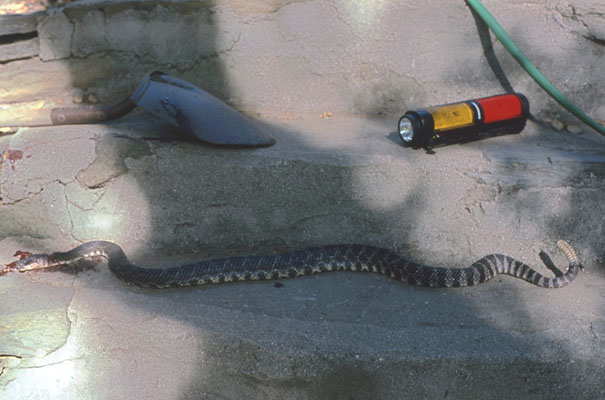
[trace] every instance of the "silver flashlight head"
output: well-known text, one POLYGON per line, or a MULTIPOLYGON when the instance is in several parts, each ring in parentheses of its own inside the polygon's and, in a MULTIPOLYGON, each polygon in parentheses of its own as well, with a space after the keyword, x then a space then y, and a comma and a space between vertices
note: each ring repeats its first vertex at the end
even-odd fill
POLYGON ((406 117, 404 117, 400 119, 399 124, 399 134, 401 138, 405 143, 409 143, 413 140, 414 136, 414 132, 412 124, 412 121, 406 117))

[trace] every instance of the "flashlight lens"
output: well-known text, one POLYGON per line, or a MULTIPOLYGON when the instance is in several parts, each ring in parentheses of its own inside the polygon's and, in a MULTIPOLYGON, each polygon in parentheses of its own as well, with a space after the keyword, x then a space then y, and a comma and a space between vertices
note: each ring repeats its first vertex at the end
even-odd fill
POLYGON ((404 142, 408 143, 412 141, 414 135, 412 123, 408 118, 401 118, 400 122, 399 123, 399 132, 400 136, 404 142))

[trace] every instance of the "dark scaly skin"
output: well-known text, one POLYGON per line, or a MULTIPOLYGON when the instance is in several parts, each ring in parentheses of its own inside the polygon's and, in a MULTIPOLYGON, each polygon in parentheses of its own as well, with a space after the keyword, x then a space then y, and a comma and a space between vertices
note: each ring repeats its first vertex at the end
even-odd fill
POLYGON ((558 288, 568 285, 578 274, 582 267, 574 250, 567 242, 560 240, 557 244, 567 257, 569 264, 567 273, 555 278, 545 277, 526 265, 510 257, 497 254, 487 255, 466 268, 445 268, 425 266, 408 261, 386 249, 358 244, 325 246, 284 254, 237 257, 202 261, 170 268, 154 269, 138 267, 129 262, 121 248, 114 243, 103 241, 87 242, 67 252, 30 255, 11 264, 9 270, 25 271, 48 268, 73 263, 81 259, 100 256, 106 258, 110 269, 117 277, 130 284, 154 288, 168 288, 240 281, 288 278, 332 271, 363 271, 379 273, 400 281, 420 286, 442 288, 471 286, 486 282, 499 274, 511 275, 544 288, 558 288))

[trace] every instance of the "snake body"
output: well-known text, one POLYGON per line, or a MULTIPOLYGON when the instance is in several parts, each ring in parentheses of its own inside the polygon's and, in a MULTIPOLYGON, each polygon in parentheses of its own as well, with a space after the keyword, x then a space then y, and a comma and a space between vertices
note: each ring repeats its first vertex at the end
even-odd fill
POLYGON ((32 255, 15 262, 14 269, 21 271, 49 268, 72 263, 82 259, 100 256, 106 258, 110 269, 118 278, 130 284, 154 288, 170 288, 228 282, 289 278, 333 271, 364 271, 382 274, 396 280, 420 286, 437 288, 464 287, 484 283, 500 274, 511 275, 544 288, 559 288, 567 285, 577 276, 582 267, 575 251, 567 242, 560 240, 557 244, 570 262, 566 273, 554 278, 545 277, 525 264, 505 255, 493 254, 483 257, 467 268, 446 268, 426 266, 409 261, 390 251, 382 248, 358 244, 330 245, 284 254, 236 257, 198 261, 190 264, 160 269, 138 267, 130 262, 121 247, 114 243, 105 241, 95 241, 87 242, 69 251, 32 255))

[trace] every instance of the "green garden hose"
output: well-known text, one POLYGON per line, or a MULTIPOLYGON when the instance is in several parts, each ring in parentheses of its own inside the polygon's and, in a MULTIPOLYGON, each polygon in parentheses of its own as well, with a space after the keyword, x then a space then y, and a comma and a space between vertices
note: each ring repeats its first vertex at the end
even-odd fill
POLYGON ((588 116, 578 107, 569 100, 545 78, 540 71, 532 64, 493 16, 482 4, 479 0, 465 0, 479 16, 495 34, 495 35, 509 52, 526 71, 549 95, 570 112, 579 119, 592 128, 603 135, 605 135, 605 127, 600 124, 588 116))

